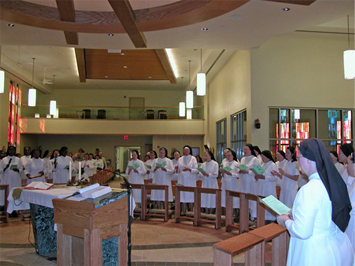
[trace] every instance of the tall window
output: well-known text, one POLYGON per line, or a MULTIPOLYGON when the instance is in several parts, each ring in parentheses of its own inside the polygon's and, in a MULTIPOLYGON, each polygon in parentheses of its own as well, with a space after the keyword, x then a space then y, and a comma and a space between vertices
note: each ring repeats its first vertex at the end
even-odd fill
POLYGON ((11 81, 9 91, 9 106, 8 127, 8 136, 7 140, 9 145, 15 145, 15 146, 20 143, 20 133, 18 129, 19 124, 19 120, 21 101, 21 91, 18 86, 15 87, 11 81))
POLYGON ((225 119, 221 120, 216 123, 216 128, 217 132, 216 137, 217 135, 217 142, 216 140, 217 146, 216 154, 217 158, 216 158, 219 163, 221 163, 223 159, 223 153, 224 149, 226 149, 226 132, 226 117, 225 119))
POLYGON ((232 115, 231 116, 231 149, 233 149, 236 153, 238 160, 239 158, 240 161, 244 154, 244 147, 246 143, 247 136, 246 135, 246 112, 245 110, 232 115))
POLYGON ((270 134, 269 138, 270 142, 270 150, 275 154, 277 150, 281 150, 285 151, 288 146, 295 146, 300 144, 302 140, 310 138, 318 138, 323 141, 329 151, 335 151, 339 152, 340 145, 344 143, 352 143, 353 134, 352 123, 353 110, 327 109, 301 109, 269 108, 269 130, 270 134))

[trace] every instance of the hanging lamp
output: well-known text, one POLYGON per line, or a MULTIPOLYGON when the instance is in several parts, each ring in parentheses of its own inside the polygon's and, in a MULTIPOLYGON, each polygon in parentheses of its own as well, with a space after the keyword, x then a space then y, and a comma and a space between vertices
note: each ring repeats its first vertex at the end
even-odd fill
POLYGON ((180 117, 184 117, 185 115, 185 102, 180 102, 179 105, 179 115, 180 117))
POLYGON ((201 57, 200 55, 201 63, 201 67, 200 71, 197 75, 197 95, 200 96, 205 96, 206 94, 206 74, 204 73, 202 73, 202 48, 201 51, 201 57))
POLYGON ((0 70, 0 93, 4 93, 5 83, 5 72, 2 70, 0 70))
POLYGON ((345 79, 355 79, 355 50, 351 50, 350 47, 350 37, 349 18, 349 14, 347 17, 348 39, 348 47, 349 49, 343 52, 344 68, 344 73, 345 79))
POLYGON ((31 58, 33 59, 32 76, 32 86, 33 87, 29 88, 28 93, 28 106, 33 107, 37 106, 36 105, 36 90, 33 85, 34 83, 34 69, 35 63, 34 65, 35 58, 31 58))
MULTIPOLYGON (((57 114, 57 105, 55 100, 51 100, 50 102, 49 111, 50 115, 56 116, 57 114)), ((53 86, 55 89, 55 75, 53 75, 53 86)), ((58 118, 57 116, 56 118, 58 118)), ((59 114, 59 111, 58 112, 59 114)))

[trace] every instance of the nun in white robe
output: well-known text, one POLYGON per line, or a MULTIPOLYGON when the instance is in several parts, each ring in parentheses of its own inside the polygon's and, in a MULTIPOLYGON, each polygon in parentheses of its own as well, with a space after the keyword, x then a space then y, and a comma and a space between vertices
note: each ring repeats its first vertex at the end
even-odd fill
MULTIPOLYGON (((196 159, 192 154, 192 149, 188 146, 184 146, 184 151, 183 149, 184 155, 178 161, 179 176, 178 183, 184 186, 191 187, 196 187, 196 179, 197 167, 198 167, 196 159)), ((181 192, 180 198, 182 203, 194 203, 194 193, 192 192, 181 192)))
MULTIPOLYGON (((217 162, 215 160, 213 153, 210 151, 205 151, 204 155, 204 159, 205 161, 201 166, 201 168, 206 172, 204 173, 200 173, 198 174, 201 176, 202 182, 201 188, 209 188, 218 189, 217 176, 218 178, 218 170, 219 166, 217 162)), ((204 208, 216 208, 216 197, 214 194, 210 194, 202 193, 201 196, 201 207, 204 208)))
POLYGON ((95 167, 92 163, 92 160, 89 160, 89 156, 90 155, 86 154, 84 155, 84 159, 81 164, 81 168, 83 169, 85 174, 89 177, 91 177, 95 167))
POLYGON ((287 266, 311 266, 315 265, 330 266, 354 266, 354 253, 350 242, 348 236, 344 233, 349 223, 351 205, 346 186, 337 171, 323 142, 317 139, 308 139, 301 142, 300 146, 299 163, 302 169, 309 177, 309 182, 300 189, 294 202, 291 216, 285 214, 278 216, 277 220, 279 224, 286 227, 291 235, 287 260, 287 266))
POLYGON ((0 163, 0 171, 3 175, 2 177, 1 184, 5 185, 9 185, 9 190, 10 192, 12 188, 17 187, 21 187, 21 174, 23 170, 23 167, 20 158, 19 158, 15 156, 16 150, 17 149, 13 146, 8 146, 7 156, 2 159, 0 163))
POLYGON ((24 147, 24 155, 20 158, 23 168, 21 174, 21 179, 27 179, 26 174, 24 170, 26 169, 27 165, 31 159, 31 148, 29 147, 24 147))
MULTIPOLYGON (((234 151, 231 150, 230 149, 226 155, 227 156, 226 160, 222 161, 222 168, 229 167, 232 169, 230 172, 224 171, 226 170, 221 169, 222 180, 222 184, 221 189, 222 189, 221 204, 222 207, 226 207, 226 190, 229 190, 237 192, 242 192, 241 183, 240 184, 239 173, 239 167, 238 169, 239 164, 236 160, 236 155, 234 151)), ((240 202, 239 198, 235 197, 233 197, 233 208, 240 208, 240 202)))
POLYGON ((144 163, 146 170, 146 174, 144 179, 147 180, 153 180, 153 183, 155 183, 154 180, 154 172, 152 170, 152 166, 156 161, 156 153, 157 152, 153 151, 149 153, 150 159, 148 160, 144 163))
MULTIPOLYGON (((167 156, 167 150, 163 147, 159 149, 159 158, 155 159, 155 160, 152 166, 152 171, 154 175, 155 184, 160 185, 167 185, 168 187, 168 201, 171 202, 173 201, 173 198, 171 182, 171 175, 173 174, 174 170, 173 165, 171 161, 167 156), (157 163, 162 164, 167 164, 162 168, 157 166, 157 163)), ((152 190, 151 195, 151 200, 154 201, 165 201, 165 191, 161 190, 152 190)))
POLYGON ((64 184, 68 183, 69 179, 69 162, 72 162, 72 160, 68 155, 67 157, 68 152, 68 148, 66 147, 62 147, 60 150, 60 155, 57 159, 57 165, 55 171, 55 178, 53 181, 54 184, 64 184))
MULTIPOLYGON (((129 175, 129 182, 133 184, 144 184, 144 176, 146 173, 146 169, 143 162, 139 159, 139 154, 137 150, 133 150, 132 153, 132 159, 128 164, 126 170, 126 174, 129 175), (134 170, 133 170, 128 167, 137 164, 138 168, 134 170)), ((135 203, 141 203, 141 189, 133 189, 133 196, 135 203)))
POLYGON ((173 167, 174 167, 174 171, 172 175, 172 181, 178 181, 179 174, 178 169, 178 161, 180 157, 180 152, 176 150, 175 152, 174 150, 174 159, 172 159, 173 167))
MULTIPOLYGON (((282 169, 286 163, 287 162, 285 153, 281 150, 280 150, 276 152, 276 157, 277 161, 275 162, 277 169, 281 168, 282 169)), ((278 177, 277 184, 277 186, 281 186, 281 178, 278 177)))
POLYGON ((27 179, 27 184, 28 184, 34 181, 40 181, 45 182, 45 177, 46 169, 43 161, 40 157, 39 159, 39 150, 35 149, 34 151, 33 149, 33 156, 27 165, 25 172, 27 179), (37 175, 41 175, 41 176, 34 178, 29 179, 31 178, 29 177, 37 176, 37 175))
MULTIPOLYGON (((355 253, 355 182, 351 182, 353 183, 349 189, 349 197, 351 202, 352 208, 351 212, 350 213, 350 219, 349 224, 346 230, 346 233, 352 245, 354 253, 355 253)), ((347 171, 349 176, 349 180, 351 177, 354 181, 355 179, 355 164, 351 159, 349 155, 347 166, 348 164, 347 171)))

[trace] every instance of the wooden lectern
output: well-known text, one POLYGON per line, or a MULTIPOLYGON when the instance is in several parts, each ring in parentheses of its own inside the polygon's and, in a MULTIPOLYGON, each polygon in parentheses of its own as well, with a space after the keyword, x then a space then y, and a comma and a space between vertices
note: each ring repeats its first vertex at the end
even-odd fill
POLYGON ((127 265, 127 234, 128 212, 128 199, 127 195, 118 197, 115 200, 114 192, 111 192, 109 200, 100 200, 94 199, 82 201, 75 201, 60 199, 53 199, 54 213, 54 221, 57 225, 57 265, 62 266, 76 265, 95 266, 99 266, 103 265, 103 255, 116 255, 109 260, 116 262, 109 265, 127 265), (114 242, 114 245, 103 245, 103 241, 111 243, 114 242))

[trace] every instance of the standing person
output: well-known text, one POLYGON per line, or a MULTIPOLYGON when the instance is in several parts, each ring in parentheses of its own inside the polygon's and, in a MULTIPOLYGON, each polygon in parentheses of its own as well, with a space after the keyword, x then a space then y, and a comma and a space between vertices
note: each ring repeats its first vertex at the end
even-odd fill
MULTIPOLYGON (((168 153, 166 148, 163 147, 159 149, 159 158, 158 158, 153 162, 151 171, 154 173, 155 184, 162 185, 167 185, 168 187, 168 201, 171 202, 173 201, 173 198, 171 182, 171 176, 174 172, 174 168, 171 160, 167 157, 168 153), (156 164, 165 165, 166 166, 160 167, 156 164)), ((161 190, 152 190, 151 199, 153 201, 158 201, 158 206, 161 205, 159 202, 164 202, 165 200, 165 191, 161 190)))
MULTIPOLYGON (((129 182, 133 184, 144 184, 144 175, 146 174, 146 170, 144 164, 140 159, 138 150, 132 150, 131 154, 132 158, 132 159, 128 164, 126 170, 126 174, 129 175, 129 182), (130 169, 130 167, 136 168, 134 169, 130 169)), ((136 203, 140 205, 141 201, 141 189, 133 189, 133 197, 136 203)))
MULTIPOLYGON (((281 168, 282 169, 286 163, 287 162, 285 153, 281 150, 280 150, 276 152, 276 160, 277 158, 276 165, 277 169, 281 168)), ((279 176, 277 174, 278 179, 277 182, 277 186, 281 186, 281 180, 279 176)))
MULTIPOLYGON (((72 158, 72 182, 76 182, 80 181, 78 179, 79 167, 79 163, 76 159, 76 155, 74 155, 70 158, 72 158)), ((81 172, 81 169, 80 170, 81 172)))
MULTIPOLYGON (((200 155, 196 155, 195 158, 196 158, 197 166, 200 167, 202 166, 203 161, 200 155)), ((196 181, 200 181, 202 177, 203 176, 199 175, 199 173, 197 170, 196 177, 196 181)))
POLYGON ((57 162, 59 154, 59 150, 58 149, 54 149, 56 150, 52 150, 54 151, 52 152, 50 162, 51 160, 52 170, 50 176, 50 178, 54 181, 56 173, 55 172, 55 171, 57 167, 57 162))
POLYGON ((291 208, 292 206, 298 190, 298 179, 300 174, 297 165, 296 161, 297 161, 295 153, 295 149, 292 147, 287 147, 286 154, 287 162, 282 168, 278 168, 278 170, 271 173, 276 176, 281 180, 281 184, 280 201, 291 208))
POLYGON ((86 153, 84 156, 84 160, 82 161, 81 168, 83 169, 84 173, 87 177, 91 177, 92 175, 92 174, 94 167, 92 163, 93 162, 89 160, 89 154, 86 153))
MULTIPOLYGON (((21 161, 23 168, 22 170, 25 170, 27 165, 31 159, 31 147, 27 146, 25 147, 24 148, 24 154, 25 155, 21 156, 21 161)), ((23 179, 27 179, 25 171, 21 171, 21 178, 23 179)))
POLYGON ((40 181, 45 182, 45 177, 46 169, 43 161, 39 156, 40 154, 39 149, 34 149, 32 152, 33 156, 26 166, 25 172, 27 179, 27 184, 28 184, 34 181, 40 181), (36 176, 38 177, 33 177, 36 176))
MULTIPOLYGON (((199 174, 202 176, 202 188, 209 188, 218 189, 218 185, 217 181, 219 166, 217 162, 216 163, 215 158, 212 152, 208 150, 207 152, 207 149, 204 153, 204 161, 205 161, 201 166, 205 173, 200 172, 199 174)), ((205 208, 207 213, 212 213, 213 211, 216 207, 216 196, 212 194, 201 193, 201 208, 205 208)))
POLYGON ((152 166, 155 162, 157 158, 157 153, 153 150, 149 152, 149 158, 151 158, 144 163, 146 170, 146 172, 145 179, 148 180, 150 179, 154 181, 152 182, 155 183, 154 176, 154 172, 152 170, 152 166))
POLYGON ((263 164, 263 161, 261 157, 261 151, 259 147, 257 146, 253 146, 253 147, 255 154, 256 157, 258 161, 258 164, 261 165, 263 164))
POLYGON ((310 266, 316 265, 353 266, 354 262, 354 253, 347 235, 344 233, 349 223, 351 206, 346 186, 331 160, 329 153, 322 141, 318 139, 308 139, 302 141, 300 145, 299 162, 301 168, 309 177, 309 182, 300 189, 293 204, 292 214, 288 215, 282 215, 277 218, 279 224, 286 227, 291 235, 287 260, 287 265, 291 266, 295 265, 310 266))
POLYGON ((52 172, 52 165, 50 159, 52 152, 48 150, 46 150, 43 155, 43 161, 45 168, 45 180, 48 181, 49 177, 52 172))
MULTIPOLYGON (((349 195, 352 207, 352 209, 350 213, 350 219, 348 227, 346 230, 346 233, 352 245, 352 247, 355 254, 355 182, 352 182, 352 184, 349 189, 349 195)), ((348 159, 347 166, 347 170, 349 178, 354 179, 355 177, 355 169, 354 156, 354 152, 348 159)))
MULTIPOLYGON (((196 187, 196 183, 197 163, 196 159, 192 154, 192 149, 189 145, 185 145, 183 148, 183 152, 184 156, 181 157, 178 161, 179 176, 178 183, 184 186, 191 187, 196 187)), ((194 201, 194 194, 191 192, 181 192, 181 196, 180 197, 182 205, 182 210, 185 215, 186 213, 187 203, 189 203, 191 211, 194 201)))
POLYGON ((101 160, 99 155, 97 153, 95 156, 95 160, 94 158, 93 163, 95 173, 96 173, 98 169, 100 171, 103 170, 104 165, 102 160, 101 160))
POLYGON ((106 169, 108 167, 106 161, 105 157, 104 157, 102 152, 97 153, 99 154, 100 158, 103 162, 104 163, 103 167, 105 167, 102 169, 106 169))
POLYGON ((339 163, 338 159, 338 155, 336 151, 330 151, 330 156, 336 168, 341 176, 345 173, 343 172, 346 171, 346 167, 343 164, 339 163))
POLYGON ((60 155, 57 160, 57 164, 55 170, 55 178, 53 181, 54 184, 64 184, 68 183, 69 180, 71 180, 71 176, 69 179, 69 162, 72 162, 72 160, 68 155, 67 157, 68 152, 68 148, 64 146, 59 150, 59 155, 60 155))
MULTIPOLYGON (((276 164, 275 164, 270 151, 269 150, 265 150, 261 152, 261 158, 263 162, 262 167, 264 170, 266 172, 260 175, 255 175, 256 187, 256 192, 255 194, 259 196, 267 196, 272 195, 276 198, 276 183, 278 179, 278 177, 272 174, 272 171, 276 171, 277 169, 276 164)), ((268 223, 275 221, 276 217, 271 213, 267 210, 265 210, 265 221, 268 223)), ((256 217, 251 217, 254 218, 256 217)))
POLYGON ((172 180, 177 181, 179 176, 178 171, 178 161, 181 156, 180 152, 177 150, 176 149, 173 153, 174 158, 172 160, 173 166, 174 168, 174 172, 172 176, 172 180))
MULTIPOLYGON (((343 163, 346 169, 347 165, 348 159, 354 151, 354 149, 352 145, 347 143, 340 145, 339 157, 338 155, 339 161, 339 162, 343 163)), ((347 186, 348 190, 351 186, 353 181, 353 179, 348 177, 348 172, 346 171, 344 171, 342 175, 342 177, 347 186)))
POLYGON ((223 159, 221 163, 223 165, 224 162, 228 162, 227 155, 227 154, 231 149, 230 148, 226 148, 225 150, 224 148, 223 155, 223 159))
MULTIPOLYGON (((227 160, 222 162, 221 176, 222 174, 222 184, 221 188, 222 190, 221 201, 221 205, 224 209, 226 206, 226 201, 225 197, 226 195, 225 190, 229 190, 237 192, 241 192, 241 186, 239 178, 238 168, 239 164, 236 160, 236 153, 232 150, 228 150, 226 157, 227 160), (229 167, 232 169, 230 171, 226 171, 222 169, 229 167)), ((235 209, 239 209, 239 198, 235 197, 233 197, 233 208, 235 209)))

